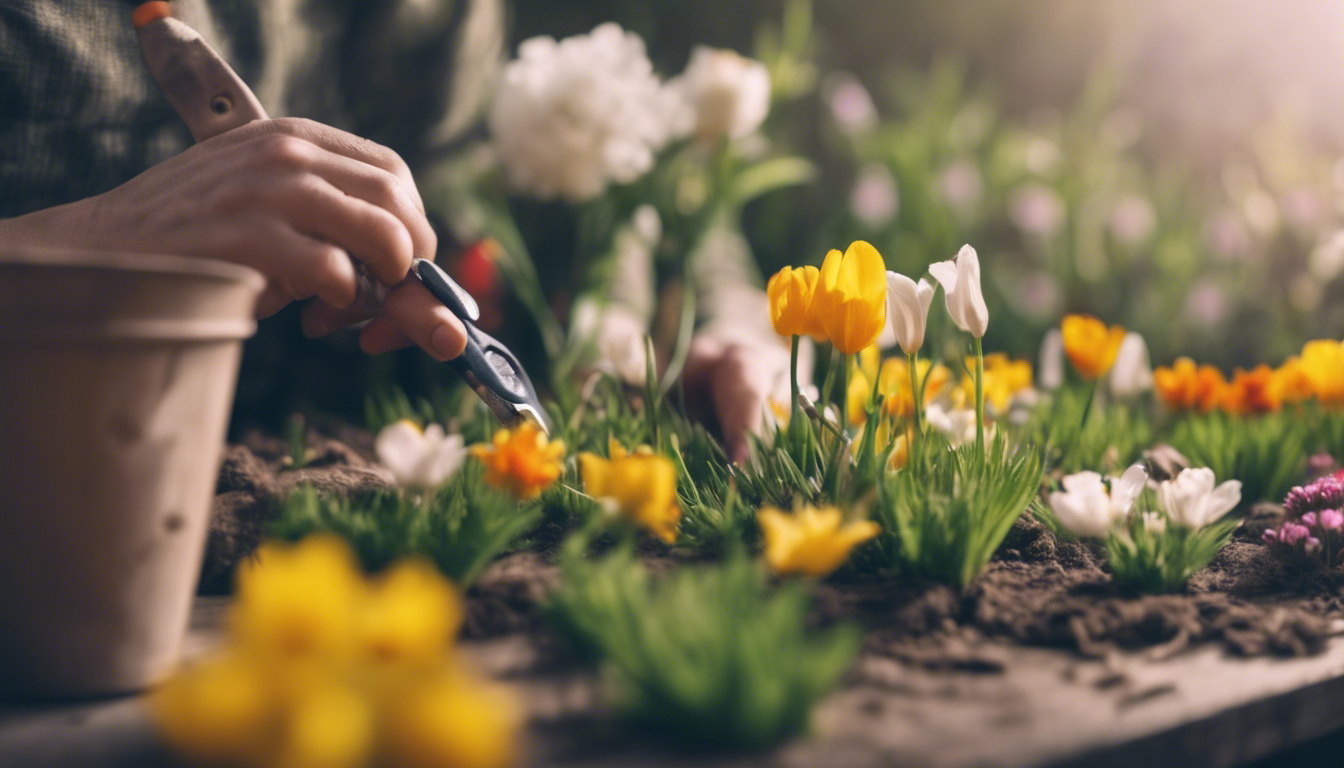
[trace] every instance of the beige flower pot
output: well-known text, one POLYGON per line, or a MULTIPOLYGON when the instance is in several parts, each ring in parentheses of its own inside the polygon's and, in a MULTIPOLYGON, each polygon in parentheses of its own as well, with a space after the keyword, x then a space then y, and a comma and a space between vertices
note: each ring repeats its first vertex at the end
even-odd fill
POLYGON ((0 244, 0 690, 12 698, 95 696, 141 689, 166 674, 177 660, 188 621, 243 340, 254 332, 253 310, 264 281, 255 271, 227 263, 178 257, 62 251, 11 251, 0 244))

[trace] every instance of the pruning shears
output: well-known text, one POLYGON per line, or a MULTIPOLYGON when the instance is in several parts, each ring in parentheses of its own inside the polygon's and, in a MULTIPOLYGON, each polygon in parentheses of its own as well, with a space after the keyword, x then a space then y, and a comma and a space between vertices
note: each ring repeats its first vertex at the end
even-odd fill
MULTIPOLYGON (((208 43, 188 25, 173 17, 169 3, 158 0, 139 5, 132 17, 149 70, 198 142, 256 120, 268 118, 264 109, 250 89, 208 43)), ((549 434, 547 419, 529 377, 513 353, 501 343, 475 326, 481 314, 475 299, 431 261, 417 258, 412 265, 412 271, 431 293, 458 317, 466 330, 467 344, 463 354, 449 362, 504 426, 513 427, 528 418, 549 434)))

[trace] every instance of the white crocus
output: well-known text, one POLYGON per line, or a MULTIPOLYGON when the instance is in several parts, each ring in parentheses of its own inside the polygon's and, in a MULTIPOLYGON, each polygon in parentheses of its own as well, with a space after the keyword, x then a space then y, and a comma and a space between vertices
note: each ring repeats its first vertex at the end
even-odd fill
POLYGON ((392 473, 397 484, 403 488, 419 491, 433 490, 443 483, 461 467, 467 454, 463 439, 459 434, 446 435, 442 426, 433 423, 423 430, 413 422, 403 419, 383 428, 375 439, 375 451, 379 462, 392 473))
POLYGON ((1215 474, 1210 468, 1184 468, 1175 479, 1162 482, 1158 488, 1158 498, 1170 521, 1194 530, 1202 528, 1218 520, 1237 506, 1241 499, 1241 482, 1237 480, 1227 480, 1215 488, 1215 474))
POLYGON ((948 311, 957 325, 963 330, 981 339, 987 330, 988 313, 981 287, 980 267, 976 250, 969 245, 963 245, 955 259, 936 263, 930 266, 929 271, 944 289, 948 311))
POLYGON ((672 138, 687 132, 690 116, 679 94, 664 85, 654 71, 641 37, 609 22, 588 33, 557 41, 549 37, 534 37, 520 44, 517 58, 505 67, 497 85, 488 120, 495 151, 512 187, 541 199, 563 198, 571 202, 583 202, 599 195, 610 183, 632 183, 653 167, 656 153, 672 138))
MULTIPOLYGON (((935 402, 928 405, 925 411, 925 420, 930 427, 944 436, 953 448, 976 441, 976 414, 974 409, 962 408, 947 409, 940 403, 935 402)), ((987 427, 986 438, 992 436, 992 427, 987 427)))
POLYGON ((917 283, 908 277, 889 270, 886 274, 888 289, 887 315, 890 327, 895 340, 907 355, 913 355, 921 348, 925 337, 928 311, 936 290, 932 284, 922 278, 917 283))
POLYGON ((1104 537, 1116 524, 1127 516, 1134 501, 1142 490, 1147 479, 1147 471, 1137 464, 1130 467, 1120 478, 1112 480, 1108 491, 1101 476, 1094 472, 1083 472, 1065 476, 1062 480, 1063 491, 1053 492, 1047 497, 1052 510, 1063 526, 1078 537, 1104 537))
POLYGON ((693 51, 688 65, 684 73, 668 82, 668 87, 679 94, 694 115, 694 134, 703 140, 710 141, 723 137, 738 139, 746 137, 760 128, 769 111, 771 91, 770 76, 764 64, 731 51, 698 46, 693 51))
POLYGON ((1122 342, 1109 376, 1109 385, 1111 393, 1119 399, 1131 399, 1153 388, 1153 372, 1148 348, 1143 336, 1135 332, 1128 332, 1122 342))

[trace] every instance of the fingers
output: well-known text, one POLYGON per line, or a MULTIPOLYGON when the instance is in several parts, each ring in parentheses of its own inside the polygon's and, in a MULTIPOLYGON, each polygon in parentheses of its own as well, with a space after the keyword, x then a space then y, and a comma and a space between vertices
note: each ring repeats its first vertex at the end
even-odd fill
POLYGON ((377 354, 404 346, 406 338, 414 342, 432 356, 442 361, 454 358, 461 354, 466 344, 466 332, 460 320, 415 279, 411 278, 391 291, 384 302, 382 315, 370 322, 361 335, 360 346, 366 353, 377 354))
POLYGON ((324 336, 352 325, 378 316, 389 290, 386 286, 370 279, 363 271, 357 270, 356 298, 348 307, 336 307, 320 299, 312 301, 305 305, 302 315, 302 327, 305 334, 311 338, 324 336))
POLYGON ((404 225, 412 241, 414 257, 433 259, 437 250, 437 237, 424 214, 422 204, 413 184, 386 170, 339 154, 323 151, 314 160, 313 171, 345 194, 361 199, 392 214, 404 225))
POLYGON ((290 301, 317 296, 332 306, 343 307, 351 305, 358 293, 356 268, 346 252, 332 243, 316 240, 273 218, 247 216, 227 224, 227 229, 212 240, 221 253, 227 253, 230 260, 254 267, 268 276, 270 284, 257 311, 263 316, 274 313, 290 301))

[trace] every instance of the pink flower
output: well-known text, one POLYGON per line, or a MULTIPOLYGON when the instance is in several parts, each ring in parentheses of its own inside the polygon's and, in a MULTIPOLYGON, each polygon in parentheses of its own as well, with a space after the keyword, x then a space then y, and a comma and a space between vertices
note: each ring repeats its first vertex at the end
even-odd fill
POLYGON ((1333 531, 1338 531, 1344 528, 1344 511, 1332 509, 1325 510, 1320 513, 1320 525, 1323 529, 1333 531))

